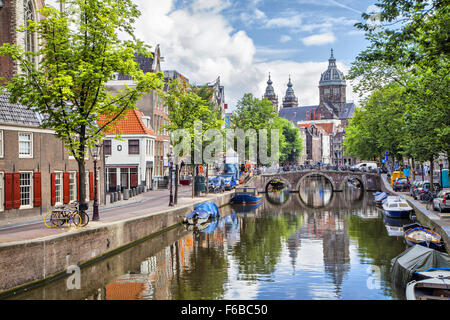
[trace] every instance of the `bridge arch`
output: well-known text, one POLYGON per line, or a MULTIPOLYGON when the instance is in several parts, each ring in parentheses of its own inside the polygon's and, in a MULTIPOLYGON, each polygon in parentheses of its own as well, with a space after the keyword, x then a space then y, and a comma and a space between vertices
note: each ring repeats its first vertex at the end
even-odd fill
POLYGON ((264 188, 265 193, 268 193, 268 188, 271 183, 275 180, 280 180, 285 183, 286 187, 290 190, 288 191, 293 191, 292 186, 290 181, 284 177, 280 175, 275 175, 277 176, 273 176, 267 179, 266 179, 265 183, 264 188))
POLYGON ((334 179, 325 173, 320 171, 313 171, 309 173, 302 176, 298 181, 296 185, 296 191, 300 191, 300 187, 304 180, 306 180, 308 177, 321 176, 327 179, 331 184, 332 188, 332 192, 338 190, 335 182, 334 179))
POLYGON ((343 177, 342 181, 340 185, 340 190, 345 190, 345 189, 347 182, 353 179, 357 180, 360 184, 364 192, 366 189, 366 182, 363 175, 350 175, 348 176, 343 177))

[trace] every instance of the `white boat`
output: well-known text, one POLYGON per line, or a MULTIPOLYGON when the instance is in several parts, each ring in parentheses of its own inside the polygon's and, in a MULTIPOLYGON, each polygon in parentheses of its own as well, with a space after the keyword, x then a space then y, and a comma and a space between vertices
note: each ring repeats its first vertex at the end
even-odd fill
POLYGON ((382 205, 384 214, 388 216, 388 217, 397 218, 408 218, 413 213, 413 209, 403 197, 395 196, 388 196, 386 200, 382 205))
POLYGON ((440 277, 438 278, 430 278, 425 280, 417 281, 413 281, 409 282, 406 288, 406 296, 407 300, 450 300, 450 279, 440 277))

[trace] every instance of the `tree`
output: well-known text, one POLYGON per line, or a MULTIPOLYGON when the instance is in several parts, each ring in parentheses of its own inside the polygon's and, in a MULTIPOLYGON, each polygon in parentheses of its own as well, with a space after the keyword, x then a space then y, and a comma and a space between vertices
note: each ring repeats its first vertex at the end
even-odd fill
POLYGON ((210 100, 210 92, 205 88, 194 88, 185 84, 181 84, 178 80, 174 80, 169 85, 169 90, 162 95, 168 107, 169 123, 166 127, 171 133, 182 132, 177 130, 185 130, 189 133, 190 139, 183 135, 172 135, 172 145, 177 149, 175 156, 178 160, 179 157, 190 157, 195 171, 197 163, 195 163, 196 158, 195 154, 200 153, 203 159, 203 150, 212 142, 208 139, 204 137, 208 130, 213 129, 219 131, 223 139, 223 130, 222 132, 223 122, 219 110, 215 109, 215 105, 210 100), (189 150, 188 154, 183 154, 183 150, 189 150), (195 125, 201 122, 201 129, 195 125))
POLYGON ((141 14, 131 0, 74 0, 65 2, 69 5, 63 13, 48 5, 39 11, 43 18, 38 22, 30 21, 27 27, 20 27, 19 32, 37 33, 41 48, 36 52, 28 52, 15 44, 4 44, 0 49, 0 54, 10 56, 16 61, 23 72, 18 74, 5 87, 11 94, 11 102, 24 104, 30 109, 43 115, 43 127, 55 130, 57 137, 63 141, 66 147, 78 163, 80 184, 79 188, 80 208, 86 208, 85 167, 85 156, 88 151, 104 138, 103 131, 111 129, 127 110, 134 108, 136 103, 143 93, 162 87, 162 74, 142 73, 134 59, 134 53, 150 56, 149 47, 134 37, 132 24, 141 14), (134 82, 133 86, 127 87, 116 95, 109 94, 104 85, 110 80, 115 72, 129 75, 134 82), (123 32, 131 37, 131 40, 120 40, 117 32, 123 32), (43 57, 38 64, 33 64, 31 57, 43 57), (98 121, 103 115, 107 119, 99 126, 98 121))
MULTIPOLYGON (((267 129, 267 152, 272 155, 271 144, 272 130, 279 130, 280 133, 283 131, 283 126, 284 122, 281 121, 272 103, 267 99, 258 99, 248 92, 238 102, 237 109, 233 115, 231 121, 233 125, 233 129, 240 129, 244 131, 250 130, 254 130, 256 134, 254 138, 258 145, 258 150, 261 151, 260 139, 259 134, 259 130, 267 129)), ((278 158, 280 158, 281 152, 285 146, 286 140, 283 134, 280 134, 279 137, 279 143, 278 158)), ((246 137, 245 148, 246 159, 249 159, 252 151, 257 152, 257 150, 251 150, 249 145, 250 141, 249 137, 246 137)), ((260 162, 258 158, 258 163, 260 162)))
POLYGON ((291 122, 286 119, 278 117, 277 121, 279 121, 282 128, 282 134, 285 139, 285 144, 281 151, 280 163, 292 162, 297 163, 298 159, 302 153, 303 145, 302 140, 300 136, 299 129, 294 126, 291 122))

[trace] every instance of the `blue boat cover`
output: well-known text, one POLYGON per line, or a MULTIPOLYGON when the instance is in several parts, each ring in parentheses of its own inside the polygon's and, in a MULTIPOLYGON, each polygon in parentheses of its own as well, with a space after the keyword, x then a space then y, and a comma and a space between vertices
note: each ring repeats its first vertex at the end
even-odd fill
POLYGON ((201 203, 197 205, 194 207, 194 211, 199 210, 207 211, 212 219, 219 218, 220 216, 219 210, 216 204, 210 201, 202 203, 201 203))
POLYGON ((377 196, 382 194, 382 192, 377 192, 372 194, 375 196, 377 196))
POLYGON ((218 226, 219 224, 219 219, 214 219, 214 220, 210 222, 207 228, 201 231, 202 233, 206 233, 209 234, 213 233, 218 226))

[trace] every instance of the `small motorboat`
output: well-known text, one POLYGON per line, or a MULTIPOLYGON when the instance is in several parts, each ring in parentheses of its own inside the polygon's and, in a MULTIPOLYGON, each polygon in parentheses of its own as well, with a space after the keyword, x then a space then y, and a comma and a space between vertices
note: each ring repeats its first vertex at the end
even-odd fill
POLYGON ((279 179, 274 179, 268 184, 273 188, 271 189, 275 191, 279 190, 283 190, 286 186, 286 184, 282 181, 279 179))
POLYGON ((388 196, 388 194, 383 192, 384 193, 381 193, 375 197, 374 202, 381 205, 387 198, 388 196))
POLYGON ((420 245, 441 251, 445 251, 445 246, 442 240, 440 235, 435 232, 431 229, 418 223, 412 223, 414 224, 404 225, 403 229, 405 241, 409 246, 420 245))
POLYGON ((450 300, 450 279, 446 279, 442 277, 438 278, 430 278, 425 280, 417 281, 414 280, 408 283, 406 289, 406 300, 450 300))
POLYGON ((383 211, 388 217, 397 218, 407 218, 411 216, 414 210, 413 209, 407 202, 406 200, 401 197, 397 196, 388 196, 386 200, 382 205, 383 211))
POLYGON ((256 204, 263 199, 260 196, 259 198, 257 189, 253 187, 239 187, 235 189, 235 194, 234 196, 230 201, 231 204, 256 204))
POLYGON ((214 203, 209 201, 207 202, 201 203, 195 206, 193 211, 186 216, 184 220, 186 222, 189 224, 202 224, 206 222, 210 219, 219 218, 220 214, 217 205, 214 203))
POLYGON ((234 204, 232 205, 232 209, 237 213, 249 213, 254 211, 262 205, 262 202, 257 202, 259 203, 246 205, 244 204, 234 204))

